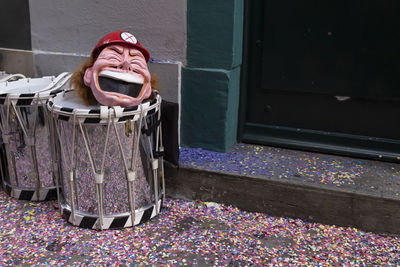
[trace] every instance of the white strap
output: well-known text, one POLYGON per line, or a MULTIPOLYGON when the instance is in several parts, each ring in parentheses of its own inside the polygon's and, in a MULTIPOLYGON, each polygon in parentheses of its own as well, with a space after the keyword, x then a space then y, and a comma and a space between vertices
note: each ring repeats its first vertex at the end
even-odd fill
POLYGON ((2 135, 2 139, 4 144, 8 144, 9 142, 10 136, 6 134, 3 132, 2 135))
POLYGON ((154 170, 158 169, 158 159, 153 159, 152 162, 152 169, 154 170))
POLYGON ((113 106, 113 108, 115 112, 115 118, 119 118, 122 117, 123 113, 123 108, 122 108, 119 106, 113 106))
POLYGON ((129 182, 131 182, 135 180, 137 176, 137 175, 136 171, 128 171, 127 176, 129 177, 127 177, 129 182))
POLYGON ((70 170, 69 173, 69 180, 71 183, 74 179, 74 175, 73 170, 70 170))
POLYGON ((101 120, 105 120, 108 119, 108 107, 106 106, 100 106, 100 116, 101 120))
POLYGON ((104 173, 95 173, 94 175, 96 185, 97 184, 102 184, 104 180, 104 173))

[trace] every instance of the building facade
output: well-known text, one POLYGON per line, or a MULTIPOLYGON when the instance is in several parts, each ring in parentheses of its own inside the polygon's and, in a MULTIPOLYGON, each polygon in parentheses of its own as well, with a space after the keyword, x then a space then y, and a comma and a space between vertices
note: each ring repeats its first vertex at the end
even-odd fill
POLYGON ((400 128, 393 123, 400 117, 399 101, 400 95, 398 75, 400 56, 397 46, 400 42, 399 34, 395 30, 399 20, 393 12, 399 4, 394 1, 387 1, 383 4, 372 2, 327 1, 323 4, 315 1, 298 2, 291 0, 278 2, 258 0, 251 1, 237 0, 209 1, 184 0, 168 1, 123 0, 119 1, 4 0, 0 12, 0 69, 12 73, 23 73, 33 77, 58 74, 64 71, 74 71, 89 54, 99 38, 109 32, 120 30, 132 32, 149 51, 151 55, 149 66, 152 73, 158 76, 162 97, 180 105, 180 146, 195 147, 226 152, 237 142, 257 143, 394 161, 400 161, 400 128))

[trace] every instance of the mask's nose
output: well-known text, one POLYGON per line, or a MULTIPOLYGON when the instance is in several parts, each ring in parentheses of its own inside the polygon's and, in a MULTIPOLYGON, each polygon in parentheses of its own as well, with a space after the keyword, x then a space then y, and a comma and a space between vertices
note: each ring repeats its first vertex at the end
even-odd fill
POLYGON ((128 60, 126 59, 125 59, 120 63, 119 67, 120 69, 125 70, 131 71, 131 69, 132 71, 131 66, 128 60))

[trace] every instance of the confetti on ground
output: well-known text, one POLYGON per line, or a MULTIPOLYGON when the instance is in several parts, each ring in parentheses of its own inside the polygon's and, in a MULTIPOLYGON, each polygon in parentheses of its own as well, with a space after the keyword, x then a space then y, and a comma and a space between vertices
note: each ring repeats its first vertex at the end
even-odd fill
POLYGON ((256 176, 266 178, 293 180, 310 183, 327 185, 331 186, 352 188, 359 187, 363 190, 374 191, 379 187, 381 191, 387 191, 392 195, 398 196, 400 189, 400 164, 357 159, 353 158, 285 149, 264 146, 244 144, 236 144, 230 153, 222 153, 210 151, 198 148, 180 148, 180 164, 187 167, 214 171, 218 171, 242 175, 256 176))
POLYGON ((79 228, 66 224, 49 202, 37 203, 15 200, 0 191, 0 266, 14 265, 35 266, 94 266, 103 265, 107 266, 136 265, 168 265, 172 266, 189 265, 239 266, 260 265, 324 265, 400 265, 400 237, 384 236, 360 231, 354 228, 345 228, 305 222, 301 220, 271 217, 261 213, 244 212, 234 207, 210 202, 190 202, 168 199, 161 214, 149 222, 134 228, 115 230, 97 231, 79 228))

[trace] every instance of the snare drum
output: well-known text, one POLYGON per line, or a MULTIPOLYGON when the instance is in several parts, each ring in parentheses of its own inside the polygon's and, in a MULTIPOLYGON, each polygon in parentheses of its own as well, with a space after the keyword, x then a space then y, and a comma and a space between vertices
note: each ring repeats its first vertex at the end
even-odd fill
POLYGON ((160 138, 161 131, 160 122, 160 108, 161 98, 158 94, 155 99, 135 107, 123 108, 119 107, 93 106, 86 106, 74 90, 58 95, 48 101, 48 106, 54 120, 54 131, 57 150, 56 157, 62 192, 60 196, 61 211, 64 218, 74 225, 86 228, 97 229, 108 229, 130 227, 145 222, 158 214, 161 208, 164 189, 163 178, 161 188, 159 176, 162 165, 162 146, 160 138))
MULTIPOLYGON (((2 140, 2 136, 0 134, 0 188, 4 190, 4 180, 7 175, 8 178, 8 170, 6 157, 5 146, 2 140)), ((26 78, 24 75, 20 74, 16 74, 12 75, 7 73, 4 71, 0 71, 0 83, 2 83, 20 79, 21 78, 26 78)))
POLYGON ((5 157, 2 168, 4 186, 7 193, 13 197, 21 200, 38 201, 56 199, 57 195, 56 184, 53 173, 52 152, 49 128, 49 116, 45 104, 48 99, 61 91, 61 87, 69 80, 70 74, 64 73, 56 77, 28 78, 21 79, 16 81, 0 83, 0 127, 3 143, 5 150, 5 157))

